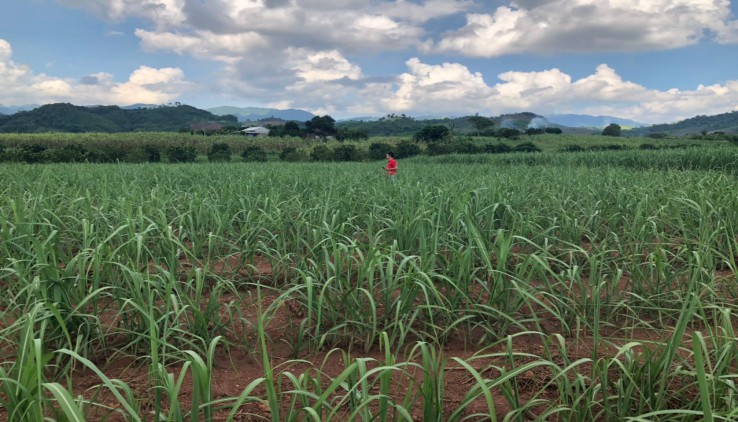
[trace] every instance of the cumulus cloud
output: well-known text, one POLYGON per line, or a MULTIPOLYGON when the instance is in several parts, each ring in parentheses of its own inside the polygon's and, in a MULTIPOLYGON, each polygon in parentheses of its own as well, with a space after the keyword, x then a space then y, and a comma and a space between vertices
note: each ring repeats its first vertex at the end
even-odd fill
POLYGON ((669 89, 665 91, 653 90, 623 79, 611 68, 604 64, 598 66, 594 73, 577 80, 557 68, 538 72, 506 72, 498 75, 499 81, 493 84, 486 83, 480 74, 469 71, 464 65, 449 63, 434 65, 425 64, 416 58, 407 61, 408 71, 400 76, 387 99, 382 105, 386 111, 412 111, 416 113, 480 113, 495 115, 512 112, 531 111, 543 114, 563 113, 606 114, 647 122, 667 122, 691 117, 697 114, 717 114, 738 109, 738 80, 709 86, 699 86, 692 90, 669 89))
POLYGON ((467 10, 474 2, 470 0, 430 0, 420 3, 416 3, 405 0, 398 0, 395 2, 382 4, 375 9, 377 13, 381 13, 389 17, 396 18, 411 22, 422 23, 431 20, 457 14, 467 10))
POLYGON ((119 21, 131 17, 136 17, 153 20, 159 27, 165 28, 181 24, 185 18, 183 11, 184 0, 56 0, 61 4, 70 7, 88 10, 108 20, 115 21, 119 21))
POLYGON ((122 105, 138 103, 153 103, 158 104, 170 102, 179 96, 191 86, 185 79, 183 71, 176 68, 163 68, 159 69, 141 66, 132 73, 125 83, 115 82, 112 75, 105 73, 86 75, 77 80, 65 79, 34 72, 26 65, 16 64, 12 58, 12 47, 7 41, 0 39, 0 92, 2 92, 2 103, 6 105, 19 105, 33 103, 42 104, 46 103, 67 102, 83 105, 88 104, 117 104, 122 105))
POLYGON ((488 13, 471 13, 466 16, 466 25, 459 29, 445 33, 436 41, 429 41, 424 44, 424 51, 438 53, 447 52, 476 57, 492 57, 510 54, 529 53, 627 51, 643 51, 655 49, 673 49, 695 44, 704 37, 706 31, 711 31, 718 42, 738 42, 738 24, 731 17, 729 0, 628 0, 606 1, 582 0, 516 0, 505 6, 498 7, 488 13))
MULTIPOLYGON (((113 0, 109 1, 91 0, 57 0, 68 6, 89 10, 109 20, 121 20, 132 16, 151 22, 154 29, 139 28, 138 34, 148 48, 170 49, 177 52, 185 51, 192 42, 190 38, 205 38, 199 46, 213 46, 226 34, 236 37, 246 34, 267 39, 273 48, 294 47, 316 49, 337 49, 374 50, 399 49, 418 45, 425 33, 421 24, 429 20, 460 12, 472 4, 471 0, 430 0, 421 4, 406 0, 381 1, 367 0, 210 0, 205 2, 201 0, 113 0), (178 46, 171 42, 156 43, 152 38, 161 37, 174 39, 177 33, 186 46, 178 46)), ((219 58, 217 49, 212 54, 219 58)))

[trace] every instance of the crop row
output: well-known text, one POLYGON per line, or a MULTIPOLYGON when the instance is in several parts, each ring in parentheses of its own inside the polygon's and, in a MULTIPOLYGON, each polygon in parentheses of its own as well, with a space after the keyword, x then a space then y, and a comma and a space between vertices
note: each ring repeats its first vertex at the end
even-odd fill
POLYGON ((730 420, 736 417, 735 361, 738 356, 735 319, 738 189, 731 169, 710 150, 649 152, 650 169, 629 154, 573 153, 570 163, 551 153, 470 164, 462 157, 402 161, 397 183, 390 183, 376 164, 179 165, 166 167, 143 165, 3 165, 0 174, 5 184, 0 190, 0 283, 7 293, 0 298, 0 402, 9 419, 75 418, 92 419, 115 413, 129 420, 237 420, 246 411, 276 420, 397 420, 528 419, 593 420, 631 417, 635 420, 730 420), (241 351, 260 364, 260 373, 246 378, 238 395, 215 392, 219 359, 241 351), (129 357, 145 372, 142 390, 124 375, 114 379, 103 364, 129 357), (447 394, 460 373, 469 389, 451 404, 447 394), (458 343, 478 353, 461 357, 443 351, 458 343), (78 385, 80 373, 93 374, 97 382, 86 388, 78 385), (670 160, 698 163, 677 169, 670 160), (309 357, 321 354, 324 360, 304 366, 309 357), (327 362, 341 362, 338 372, 327 362))

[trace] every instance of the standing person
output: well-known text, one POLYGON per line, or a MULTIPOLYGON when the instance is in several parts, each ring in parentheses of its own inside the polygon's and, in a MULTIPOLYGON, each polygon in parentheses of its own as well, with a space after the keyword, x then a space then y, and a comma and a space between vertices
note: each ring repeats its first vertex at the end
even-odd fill
POLYGON ((391 151, 386 154, 387 161, 387 165, 385 171, 387 175, 393 183, 395 183, 397 168, 397 162, 395 158, 395 154, 391 151))

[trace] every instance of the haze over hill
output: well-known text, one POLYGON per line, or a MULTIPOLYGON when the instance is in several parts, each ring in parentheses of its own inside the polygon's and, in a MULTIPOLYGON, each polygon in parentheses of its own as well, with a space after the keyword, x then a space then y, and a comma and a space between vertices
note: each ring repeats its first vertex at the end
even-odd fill
MULTIPOLYGON (((49 131, 72 132, 115 132, 138 131, 217 130, 224 127, 238 127, 246 121, 257 122, 273 118, 302 123, 315 117, 312 113, 295 109, 283 110, 270 108, 225 106, 204 110, 177 103, 169 105, 135 104, 123 107, 113 106, 97 106, 87 107, 61 103, 46 105, 28 110, 0 116, 0 132, 44 132, 49 131)), ((653 133, 660 133, 673 136, 697 135, 708 132, 738 133, 738 111, 711 116, 698 116, 675 123, 638 127, 643 123, 611 116, 567 115, 552 115, 544 116, 528 112, 506 114, 490 117, 496 128, 508 128, 523 131, 530 128, 560 128, 566 134, 599 134, 605 126, 611 123, 619 124, 623 129, 622 136, 646 136, 653 133)), ((364 119, 339 120, 335 127, 364 132, 371 136, 400 136, 411 135, 426 126, 437 124, 446 125, 456 133, 462 135, 480 133, 470 120, 470 116, 423 119, 402 114, 392 114, 381 117, 368 117, 364 119)), ((0 106, 0 113, 13 110, 0 106)))
POLYGON ((270 108, 248 107, 221 106, 207 109, 205 110, 217 116, 233 115, 237 117, 239 121, 256 121, 273 117, 279 119, 290 121, 308 121, 315 115, 304 110, 294 109, 286 109, 286 110, 270 108))
POLYGON ((633 120, 610 116, 597 116, 577 114, 552 114, 550 115, 545 115, 545 117, 549 122, 568 127, 580 127, 599 128, 601 129, 613 123, 617 124, 624 128, 628 127, 629 128, 648 126, 648 124, 633 120))

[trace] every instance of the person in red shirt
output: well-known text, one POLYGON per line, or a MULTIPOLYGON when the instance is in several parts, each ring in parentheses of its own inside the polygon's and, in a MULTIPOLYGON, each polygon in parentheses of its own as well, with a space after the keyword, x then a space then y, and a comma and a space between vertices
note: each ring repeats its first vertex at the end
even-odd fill
POLYGON ((387 174, 392 182, 394 184, 397 170, 397 162, 395 158, 395 154, 391 151, 386 154, 387 161, 387 165, 385 169, 386 174, 387 174))

